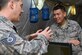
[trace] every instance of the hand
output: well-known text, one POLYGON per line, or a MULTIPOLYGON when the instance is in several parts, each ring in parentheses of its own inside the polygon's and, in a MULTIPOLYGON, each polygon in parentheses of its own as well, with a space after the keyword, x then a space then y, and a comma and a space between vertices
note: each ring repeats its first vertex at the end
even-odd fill
POLYGON ((44 35, 49 41, 51 38, 52 33, 53 34, 50 28, 48 26, 46 29, 39 33, 40 34, 44 35))
POLYGON ((80 43, 80 41, 73 39, 72 39, 67 43, 70 43, 74 45, 79 45, 80 43))
POLYGON ((37 30, 37 32, 32 34, 30 34, 29 40, 31 40, 38 36, 39 33, 42 32, 42 29, 38 29, 40 30, 37 30))

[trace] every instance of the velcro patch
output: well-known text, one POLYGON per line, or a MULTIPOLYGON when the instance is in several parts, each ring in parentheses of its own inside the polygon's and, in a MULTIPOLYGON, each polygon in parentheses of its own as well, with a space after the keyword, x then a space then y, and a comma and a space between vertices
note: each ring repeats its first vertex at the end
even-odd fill
POLYGON ((16 37, 11 33, 9 36, 9 37, 2 39, 1 42, 6 45, 13 45, 16 41, 16 37))

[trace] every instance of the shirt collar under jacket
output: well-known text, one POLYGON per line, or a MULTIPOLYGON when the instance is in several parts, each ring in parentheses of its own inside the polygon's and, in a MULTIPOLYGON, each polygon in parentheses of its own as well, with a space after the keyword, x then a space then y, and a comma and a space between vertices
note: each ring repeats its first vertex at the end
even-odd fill
POLYGON ((57 24, 56 24, 59 28, 64 29, 68 28, 70 26, 69 19, 67 19, 64 24, 65 25, 60 26, 57 24))
POLYGON ((64 21, 66 22, 60 27, 63 29, 64 29, 68 27, 68 20, 64 21))

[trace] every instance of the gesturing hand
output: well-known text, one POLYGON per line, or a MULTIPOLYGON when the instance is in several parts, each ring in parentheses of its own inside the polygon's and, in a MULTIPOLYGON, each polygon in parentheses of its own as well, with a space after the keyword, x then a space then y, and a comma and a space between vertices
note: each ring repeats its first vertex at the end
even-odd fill
POLYGON ((51 38, 52 33, 53 34, 50 28, 49 27, 45 28, 42 32, 38 33, 44 35, 49 41, 51 38))

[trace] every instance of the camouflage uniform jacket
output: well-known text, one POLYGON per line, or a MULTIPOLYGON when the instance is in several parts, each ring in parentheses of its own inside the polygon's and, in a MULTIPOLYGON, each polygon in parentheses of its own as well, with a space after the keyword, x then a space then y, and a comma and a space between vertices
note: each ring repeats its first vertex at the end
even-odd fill
POLYGON ((37 35, 39 36, 34 39, 30 41, 22 39, 15 31, 13 28, 14 24, 9 20, 8 20, 4 17, 0 16, 0 55, 40 55, 45 52, 47 51, 48 42, 46 38, 42 35, 37 35))
MULTIPOLYGON (((82 30, 78 23, 72 20, 67 20, 67 22, 65 23, 67 23, 64 28, 63 28, 56 24, 57 23, 52 24, 50 28, 51 28, 54 34, 52 35, 53 37, 54 38, 50 41, 55 42, 59 42, 66 43, 71 39, 76 39, 80 41, 81 43, 81 44, 77 46, 73 45, 72 47, 73 51, 76 55, 79 54, 76 52, 80 52, 82 50, 82 30)), ((80 53, 80 54, 81 54, 82 53, 80 53)))

